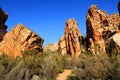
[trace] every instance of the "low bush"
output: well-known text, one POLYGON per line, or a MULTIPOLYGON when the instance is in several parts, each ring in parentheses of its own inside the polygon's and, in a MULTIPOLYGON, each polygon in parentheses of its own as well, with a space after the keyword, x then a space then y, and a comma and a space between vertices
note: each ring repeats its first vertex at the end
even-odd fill
MULTIPOLYGON (((51 51, 43 53, 42 56, 40 53, 40 55, 35 51, 25 51, 23 57, 24 58, 18 58, 20 57, 13 59, 8 57, 4 55, 2 56, 0 56, 0 80, 5 80, 12 71, 13 70, 15 70, 16 66, 18 66, 21 61, 23 62, 24 66, 19 67, 19 71, 20 72, 16 71, 13 72, 17 72, 18 76, 16 76, 16 79, 20 77, 21 77, 22 80, 28 79, 27 80, 33 79, 31 78, 36 75, 38 77, 42 80, 55 80, 59 73, 61 73, 65 70, 63 69, 70 69, 73 71, 71 76, 69 76, 68 80, 116 80, 120 79, 120 56, 114 56, 110 57, 106 55, 94 55, 94 56, 90 54, 81 54, 80 57, 77 58, 69 56, 69 55, 62 56, 59 52, 51 52, 51 51), (21 71, 23 74, 25 75, 21 75, 21 71), (23 71, 25 72, 22 72, 23 71)), ((18 70, 17 68, 16 70, 18 70)))
POLYGON ((120 79, 120 75, 118 74, 120 71, 120 66, 119 62, 120 62, 119 58, 120 58, 119 56, 115 57, 116 56, 110 57, 109 57, 106 55, 102 56, 104 55, 101 55, 97 56, 93 56, 85 58, 83 59, 85 60, 81 61, 82 60, 81 58, 83 57, 78 58, 81 59, 77 62, 79 62, 79 65, 83 65, 78 67, 73 68, 73 75, 69 76, 68 80, 116 80, 120 79))

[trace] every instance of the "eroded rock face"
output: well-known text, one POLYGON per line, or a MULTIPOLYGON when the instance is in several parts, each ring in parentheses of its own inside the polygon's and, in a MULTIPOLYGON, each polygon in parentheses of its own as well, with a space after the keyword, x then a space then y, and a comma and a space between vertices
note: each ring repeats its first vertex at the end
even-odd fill
POLYGON ((116 15, 115 13, 109 16, 108 15, 105 11, 103 11, 99 10, 97 6, 96 5, 92 5, 89 9, 87 14, 86 17, 87 21, 86 19, 87 32, 88 44, 88 49, 91 53, 96 54, 100 53, 102 54, 106 53, 105 46, 106 48, 105 43, 106 39, 109 39, 105 37, 107 36, 111 37, 110 35, 114 33, 116 31, 120 29, 120 17, 117 13, 116 15))
POLYGON ((58 45, 59 45, 59 49, 62 55, 66 55, 67 53, 67 48, 65 36, 64 34, 59 40, 58 45))
POLYGON ((71 54, 70 55, 78 57, 80 55, 81 51, 80 43, 81 39, 81 34, 78 28, 78 26, 77 22, 73 19, 68 19, 66 22, 65 29, 65 33, 62 38, 60 38, 59 42, 59 46, 60 50, 63 55, 67 54, 71 54))
POLYGON ((108 52, 110 56, 115 55, 116 55, 120 54, 120 31, 116 31, 116 33, 110 38, 109 38, 107 46, 108 46, 108 51, 106 52, 108 52))
POLYGON ((14 57, 18 56, 22 56, 21 51, 31 50, 35 49, 39 51, 40 52, 44 51, 43 50, 42 45, 44 41, 43 39, 29 29, 24 26, 25 25, 19 24, 14 27, 13 28, 10 32, 6 33, 6 35, 5 35, 3 40, 0 44, 0 52, 4 53, 9 56, 14 57))
POLYGON ((5 24, 5 22, 7 19, 8 18, 8 14, 5 12, 0 8, 0 43, 3 39, 4 34, 5 35, 7 31, 6 32, 7 26, 5 24))
POLYGON ((89 9, 87 14, 86 17, 87 21, 86 19, 87 33, 88 43, 89 47, 88 45, 89 49, 89 51, 95 54, 98 53, 96 54, 102 53, 106 53, 105 48, 105 43, 103 37, 107 31, 108 29, 108 25, 109 27, 107 20, 108 14, 105 12, 97 9, 99 8, 95 5, 92 5, 89 9))
POLYGON ((111 14, 107 19, 107 21, 109 25, 109 30, 111 33, 117 31, 115 30, 119 30, 120 28, 120 16, 118 14, 114 13, 115 14, 111 14))

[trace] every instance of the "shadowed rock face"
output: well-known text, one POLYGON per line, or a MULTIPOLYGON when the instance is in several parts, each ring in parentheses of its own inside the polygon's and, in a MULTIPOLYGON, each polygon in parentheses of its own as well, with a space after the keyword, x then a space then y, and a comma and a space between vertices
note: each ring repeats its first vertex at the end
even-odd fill
POLYGON ((14 27, 13 28, 10 32, 6 33, 6 35, 5 35, 3 40, 0 44, 0 50, 3 54, 4 53, 9 56, 14 57, 18 56, 22 56, 21 53, 21 51, 31 50, 35 49, 39 51, 40 52, 44 51, 43 50, 42 45, 44 41, 43 39, 29 29, 24 26, 25 25, 19 24, 14 27))
POLYGON ((109 38, 107 46, 108 46, 108 51, 106 52, 108 52, 110 56, 115 55, 116 55, 120 54, 120 31, 118 31, 110 38, 109 38))
POLYGON ((81 39, 81 34, 78 28, 78 26, 77 22, 73 19, 68 19, 66 22, 65 29, 65 33, 61 39, 60 37, 59 44, 60 51, 61 51, 63 55, 67 54, 67 53, 73 56, 79 57, 78 56, 80 55, 81 51, 80 43, 81 39))
POLYGON ((7 31, 6 32, 7 26, 5 24, 6 19, 7 21, 8 16, 9 15, 0 8, 0 43, 2 41, 3 37, 7 31))
POLYGON ((120 0, 118 3, 118 8, 119 14, 120 16, 120 0))

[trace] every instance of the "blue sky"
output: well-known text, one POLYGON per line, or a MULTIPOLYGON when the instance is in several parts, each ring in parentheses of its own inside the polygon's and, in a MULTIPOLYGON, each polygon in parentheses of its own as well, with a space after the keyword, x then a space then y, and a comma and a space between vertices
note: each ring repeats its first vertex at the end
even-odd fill
POLYGON ((75 18, 78 23, 78 26, 82 34, 82 35, 86 35, 86 15, 89 7, 93 4, 97 4, 100 10, 104 10, 105 11, 109 14, 116 13, 118 13, 117 6, 117 4, 119 0, 0 0, 0 7, 9 14, 8 19, 6 22, 6 24, 8 27, 8 32, 14 26, 18 24, 18 23, 22 23, 23 24, 32 30, 40 36, 45 39, 44 45, 45 45, 50 42, 53 43, 57 42, 59 39, 64 33, 64 31, 65 21, 70 18, 75 18))

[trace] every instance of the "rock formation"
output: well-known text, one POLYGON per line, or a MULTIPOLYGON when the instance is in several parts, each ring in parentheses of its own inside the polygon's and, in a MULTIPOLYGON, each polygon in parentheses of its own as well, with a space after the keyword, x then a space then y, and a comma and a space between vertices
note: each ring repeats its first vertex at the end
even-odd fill
POLYGON ((67 46, 66 48, 67 44, 66 46, 65 36, 64 35, 59 39, 58 46, 59 44, 59 49, 62 55, 68 54, 67 53, 67 46))
POLYGON ((58 45, 59 43, 59 48, 61 52, 63 55, 68 54, 72 55, 73 56, 78 57, 80 55, 81 51, 80 43, 81 39, 81 34, 78 28, 78 23, 73 19, 68 19, 66 22, 65 29, 65 33, 62 38, 61 37, 59 41, 58 45))
POLYGON ((116 31, 116 33, 110 38, 109 39, 107 44, 108 50, 107 50, 110 56, 115 55, 116 55, 120 54, 120 31, 116 31))
POLYGON ((0 8, 0 43, 3 39, 3 37, 7 31, 6 32, 7 26, 5 24, 6 19, 7 21, 8 16, 9 15, 0 8))
POLYGON ((119 24, 120 26, 120 16, 119 15, 114 13, 115 14, 111 14, 107 19, 108 24, 109 26, 109 30, 111 33, 117 31, 115 30, 119 30, 120 29, 119 24))
POLYGON ((108 15, 105 11, 102 11, 98 9, 97 5, 92 5, 89 9, 87 14, 86 17, 87 34, 88 42, 88 49, 91 53, 96 54, 102 53, 102 54, 106 53, 105 46, 106 48, 105 43, 106 39, 109 39, 107 38, 105 37, 108 36, 110 37, 110 34, 114 33, 115 31, 120 29, 120 17, 117 13, 116 15, 115 13, 109 16, 108 15))
POLYGON ((40 52, 44 51, 43 50, 42 45, 44 41, 43 39, 29 29, 24 26, 25 25, 19 24, 14 27, 13 28, 10 32, 6 33, 6 35, 5 35, 3 40, 0 44, 0 52, 4 53, 9 56, 14 57, 18 56, 22 56, 21 53, 21 51, 31 50, 35 49, 40 52))
POLYGON ((57 51, 58 49, 58 43, 52 44, 53 43, 48 43, 44 48, 45 53, 47 51, 57 51))
POLYGON ((99 54, 100 53, 106 53, 105 48, 105 43, 103 37, 107 31, 108 23, 106 19, 107 19, 108 15, 106 12, 98 10, 98 7, 96 5, 92 5, 89 9, 87 14, 86 17, 87 21, 86 19, 87 33, 88 43, 89 47, 88 45, 90 52, 91 52, 95 54, 95 53, 99 54), (93 45, 94 43, 94 47, 93 45))
POLYGON ((118 8, 119 14, 120 16, 120 0, 118 3, 118 8))

